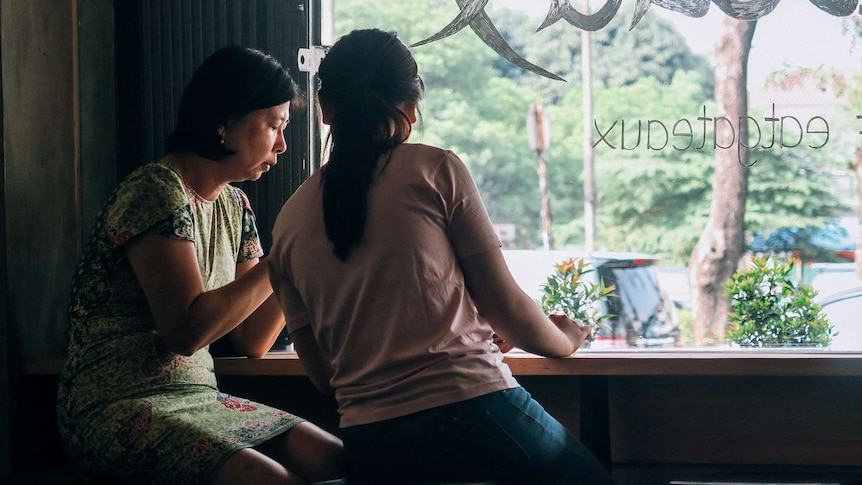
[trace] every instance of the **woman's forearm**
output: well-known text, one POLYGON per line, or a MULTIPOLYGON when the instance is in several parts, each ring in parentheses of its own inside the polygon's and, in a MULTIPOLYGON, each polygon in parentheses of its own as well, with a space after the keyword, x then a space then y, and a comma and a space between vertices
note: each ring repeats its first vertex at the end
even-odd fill
POLYGON ((564 331, 547 316, 530 297, 518 298, 513 296, 507 300, 492 306, 492 314, 482 313, 500 336, 507 342, 520 349, 539 355, 550 357, 562 357, 570 355, 575 352, 580 344, 575 335, 570 335, 564 331))
POLYGON ((509 343, 528 352, 550 357, 558 357, 570 355, 578 348, 585 338, 584 331, 577 323, 567 319, 551 320, 539 307, 516 283, 510 273, 500 250, 497 248, 460 261, 468 291, 478 310, 500 336, 509 343))
POLYGON ((267 266, 253 261, 237 265, 237 278, 232 282, 215 290, 205 291, 198 266, 196 252, 192 242, 171 239, 149 232, 136 237, 127 244, 126 253, 145 295, 154 319, 154 326, 164 345, 176 353, 190 355, 231 331, 252 314, 272 293, 267 266))
POLYGON ((230 283, 217 289, 201 293, 192 303, 188 309, 184 324, 181 325, 182 332, 178 332, 184 347, 193 352, 231 332, 257 310, 273 294, 269 283, 266 265, 256 265, 230 283))
POLYGON ((259 358, 266 354, 271 348, 284 328, 285 321, 283 313, 274 295, 272 295, 240 325, 230 333, 231 339, 236 349, 242 354, 249 357, 259 358))

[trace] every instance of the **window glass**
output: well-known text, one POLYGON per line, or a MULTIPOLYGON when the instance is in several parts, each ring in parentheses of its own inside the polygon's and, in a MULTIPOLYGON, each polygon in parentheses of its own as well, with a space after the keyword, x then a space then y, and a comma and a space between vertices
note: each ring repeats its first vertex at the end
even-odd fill
MULTIPOLYGON (((691 259, 717 205, 744 196, 744 231, 739 249, 739 268, 751 268, 754 256, 793 265, 788 277, 795 286, 808 285, 814 289, 813 303, 827 302, 823 312, 838 332, 829 344, 812 351, 862 351, 862 335, 847 308, 862 308, 859 296, 833 303, 827 298, 841 291, 862 286, 853 261, 859 232, 859 179, 862 175, 862 17, 849 2, 773 2, 750 2, 762 7, 747 54, 746 119, 725 118, 725 106, 715 101, 730 73, 722 67, 720 43, 729 14, 710 1, 707 13, 689 15, 653 4, 644 13, 629 1, 610 16, 603 1, 591 0, 592 22, 607 21, 588 33, 548 13, 557 2, 490 0, 471 24, 413 49, 428 91, 421 106, 422 121, 411 140, 451 148, 468 164, 507 251, 545 252, 561 258, 538 265, 509 260, 512 272, 528 293, 539 299, 541 284, 563 257, 588 257, 596 266, 595 276, 616 289, 603 308, 613 316, 606 331, 590 350, 703 348, 748 351, 726 338, 727 327, 694 322, 698 292, 691 287, 691 259), (715 189, 717 156, 732 156, 746 171, 744 183, 715 189)), ((373 27, 396 31, 409 45, 428 39, 461 20, 459 4, 472 7, 478 2, 423 0, 332 0, 323 22, 335 38, 355 28, 373 27)), ((587 1, 571 0, 572 9, 586 13, 587 1)), ((796 310, 784 310, 777 320, 787 321, 796 310)), ((710 291, 728 292, 722 283, 710 291)))

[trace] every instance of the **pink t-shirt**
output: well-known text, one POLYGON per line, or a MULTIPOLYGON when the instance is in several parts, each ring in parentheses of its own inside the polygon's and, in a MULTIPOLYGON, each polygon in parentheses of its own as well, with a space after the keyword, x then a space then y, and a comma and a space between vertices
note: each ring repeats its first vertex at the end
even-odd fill
POLYGON ((426 145, 405 144, 394 149, 390 160, 385 154, 377 167, 384 167, 370 189, 368 216, 362 245, 350 253, 347 263, 337 259, 325 234, 322 211, 322 189, 319 172, 309 178, 285 204, 275 224, 270 260, 274 290, 286 314, 288 330, 294 331, 309 323, 321 347, 329 354, 334 371, 332 382, 343 427, 380 421, 518 386, 496 345, 491 342, 493 330, 477 313, 468 293, 457 261, 501 246, 482 201, 465 165, 454 153, 426 145))

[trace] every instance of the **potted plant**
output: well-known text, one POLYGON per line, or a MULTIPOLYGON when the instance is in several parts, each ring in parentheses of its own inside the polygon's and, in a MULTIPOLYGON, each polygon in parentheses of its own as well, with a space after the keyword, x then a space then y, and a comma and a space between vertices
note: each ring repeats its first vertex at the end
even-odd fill
POLYGON ((579 321, 590 328, 592 334, 586 343, 592 342, 604 325, 604 319, 614 316, 600 311, 598 303, 604 301, 613 295, 614 286, 605 286, 603 280, 590 281, 584 276, 596 270, 584 259, 569 258, 554 265, 554 272, 548 277, 547 281, 542 287, 542 295, 538 303, 546 313, 567 314, 571 319, 579 321))
POLYGON ((728 321, 729 329, 725 337, 728 341, 742 347, 829 347, 833 334, 833 328, 813 298, 818 294, 810 285, 795 285, 792 263, 763 256, 753 258, 751 267, 740 269, 723 285, 732 302, 728 321))

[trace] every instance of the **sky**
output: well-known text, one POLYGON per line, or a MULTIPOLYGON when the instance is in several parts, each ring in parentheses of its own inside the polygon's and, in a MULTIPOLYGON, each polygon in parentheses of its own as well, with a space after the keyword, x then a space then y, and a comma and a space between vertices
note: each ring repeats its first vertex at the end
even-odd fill
MULTIPOLYGON (((786 0, 779 3, 774 10, 759 20, 750 54, 749 77, 752 83, 762 83, 768 74, 787 65, 813 68, 822 65, 833 66, 843 71, 859 71, 862 67, 862 41, 852 52, 850 38, 842 35, 842 23, 845 19, 832 16, 815 7, 805 0, 786 0)), ((681 33, 685 36, 692 51, 711 57, 714 43, 718 37, 721 21, 727 15, 713 4, 707 15, 700 18, 691 18, 676 12, 652 5, 646 15, 659 15, 673 22, 681 33)), ((539 22, 546 16, 552 0, 489 0, 491 5, 522 11, 537 18, 539 22)), ((605 0, 593 0, 590 5, 595 9, 603 4, 605 0)), ((578 7, 582 2, 574 0, 571 5, 578 7)))

